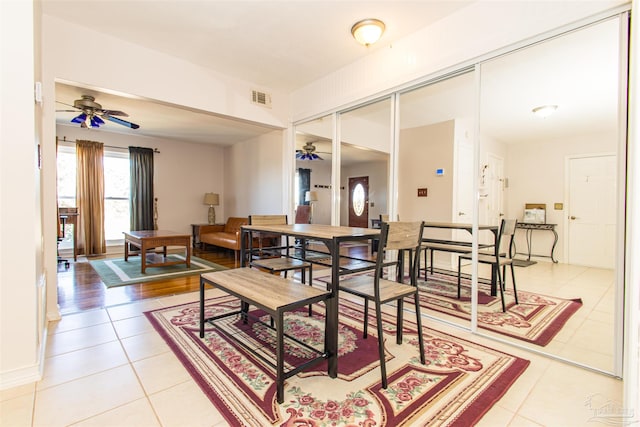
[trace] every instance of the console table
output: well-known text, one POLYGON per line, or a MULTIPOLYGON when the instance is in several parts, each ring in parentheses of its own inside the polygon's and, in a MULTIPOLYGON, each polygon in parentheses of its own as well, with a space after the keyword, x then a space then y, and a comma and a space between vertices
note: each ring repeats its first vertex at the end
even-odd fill
POLYGON ((520 229, 525 230, 526 235, 527 249, 526 253, 516 251, 515 254, 527 255, 527 260, 530 261, 531 256, 542 257, 548 257, 555 263, 559 263, 554 257, 554 251, 558 241, 558 235, 555 229, 557 224, 539 223, 534 223, 518 222, 516 225, 516 229, 520 229), (531 253, 532 247, 532 238, 533 232, 538 230, 547 231, 551 231, 555 237, 550 251, 550 255, 540 255, 531 253))

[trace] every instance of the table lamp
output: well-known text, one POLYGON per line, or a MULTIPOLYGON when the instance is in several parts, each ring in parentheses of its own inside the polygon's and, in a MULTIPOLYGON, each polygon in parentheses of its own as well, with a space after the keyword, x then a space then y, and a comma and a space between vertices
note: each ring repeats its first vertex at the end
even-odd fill
POLYGON ((208 216, 208 224, 215 224, 215 211, 214 206, 219 205, 219 195, 216 193, 205 193, 204 197, 203 204, 209 205, 208 216))

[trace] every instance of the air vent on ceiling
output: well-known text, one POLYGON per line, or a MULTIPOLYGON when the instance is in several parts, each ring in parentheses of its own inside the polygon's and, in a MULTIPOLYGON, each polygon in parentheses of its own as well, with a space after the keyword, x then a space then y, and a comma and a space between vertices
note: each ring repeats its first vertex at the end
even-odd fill
POLYGON ((271 95, 267 93, 256 90, 252 90, 252 102, 256 104, 271 108, 271 95))

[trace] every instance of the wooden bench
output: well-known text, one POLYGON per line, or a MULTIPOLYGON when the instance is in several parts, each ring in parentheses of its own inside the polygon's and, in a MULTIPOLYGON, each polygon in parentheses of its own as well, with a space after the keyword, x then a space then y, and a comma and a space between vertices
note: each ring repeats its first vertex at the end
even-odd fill
MULTIPOLYGON (((276 395, 278 403, 283 403, 284 395, 284 380, 296 374, 307 367, 328 358, 328 354, 325 349, 321 352, 284 333, 284 313, 324 300, 331 296, 331 292, 312 287, 302 285, 292 280, 253 269, 246 267, 202 274, 200 281, 200 337, 204 338, 205 322, 223 331, 214 321, 230 316, 239 315, 246 323, 249 317, 248 308, 253 305, 270 315, 275 322, 276 343, 275 354, 276 363, 274 364, 241 341, 237 340, 239 344, 276 369, 276 395), (242 301, 241 309, 205 319, 205 300, 204 293, 205 285, 210 285, 238 298, 242 301), (286 372, 284 368, 284 337, 292 339, 298 344, 320 355, 286 372)), ((256 319, 255 321, 262 323, 267 327, 272 327, 256 319)), ((230 338, 234 338, 232 334, 226 333, 230 338)), ((327 324, 325 315, 325 329, 327 324)))
MULTIPOLYGON (((467 254, 471 253, 471 242, 454 241, 434 239, 423 239, 423 243, 420 250, 424 250, 424 260, 425 282, 427 279, 427 272, 428 268, 427 263, 427 252, 430 252, 430 271, 433 276, 434 269, 434 252, 438 251, 461 254, 467 254)), ((478 249, 484 249, 492 247, 492 245, 486 244, 480 244, 478 249)), ((419 271, 423 269, 420 267, 419 271)))

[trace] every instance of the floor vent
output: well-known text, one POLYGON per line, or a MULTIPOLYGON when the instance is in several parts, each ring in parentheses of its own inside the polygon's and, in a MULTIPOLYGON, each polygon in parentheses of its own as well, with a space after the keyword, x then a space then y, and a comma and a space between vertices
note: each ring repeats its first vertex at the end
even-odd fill
POLYGON ((272 104, 271 95, 264 92, 259 91, 255 90, 252 90, 252 101, 255 105, 256 104, 271 108, 271 102, 272 104))

